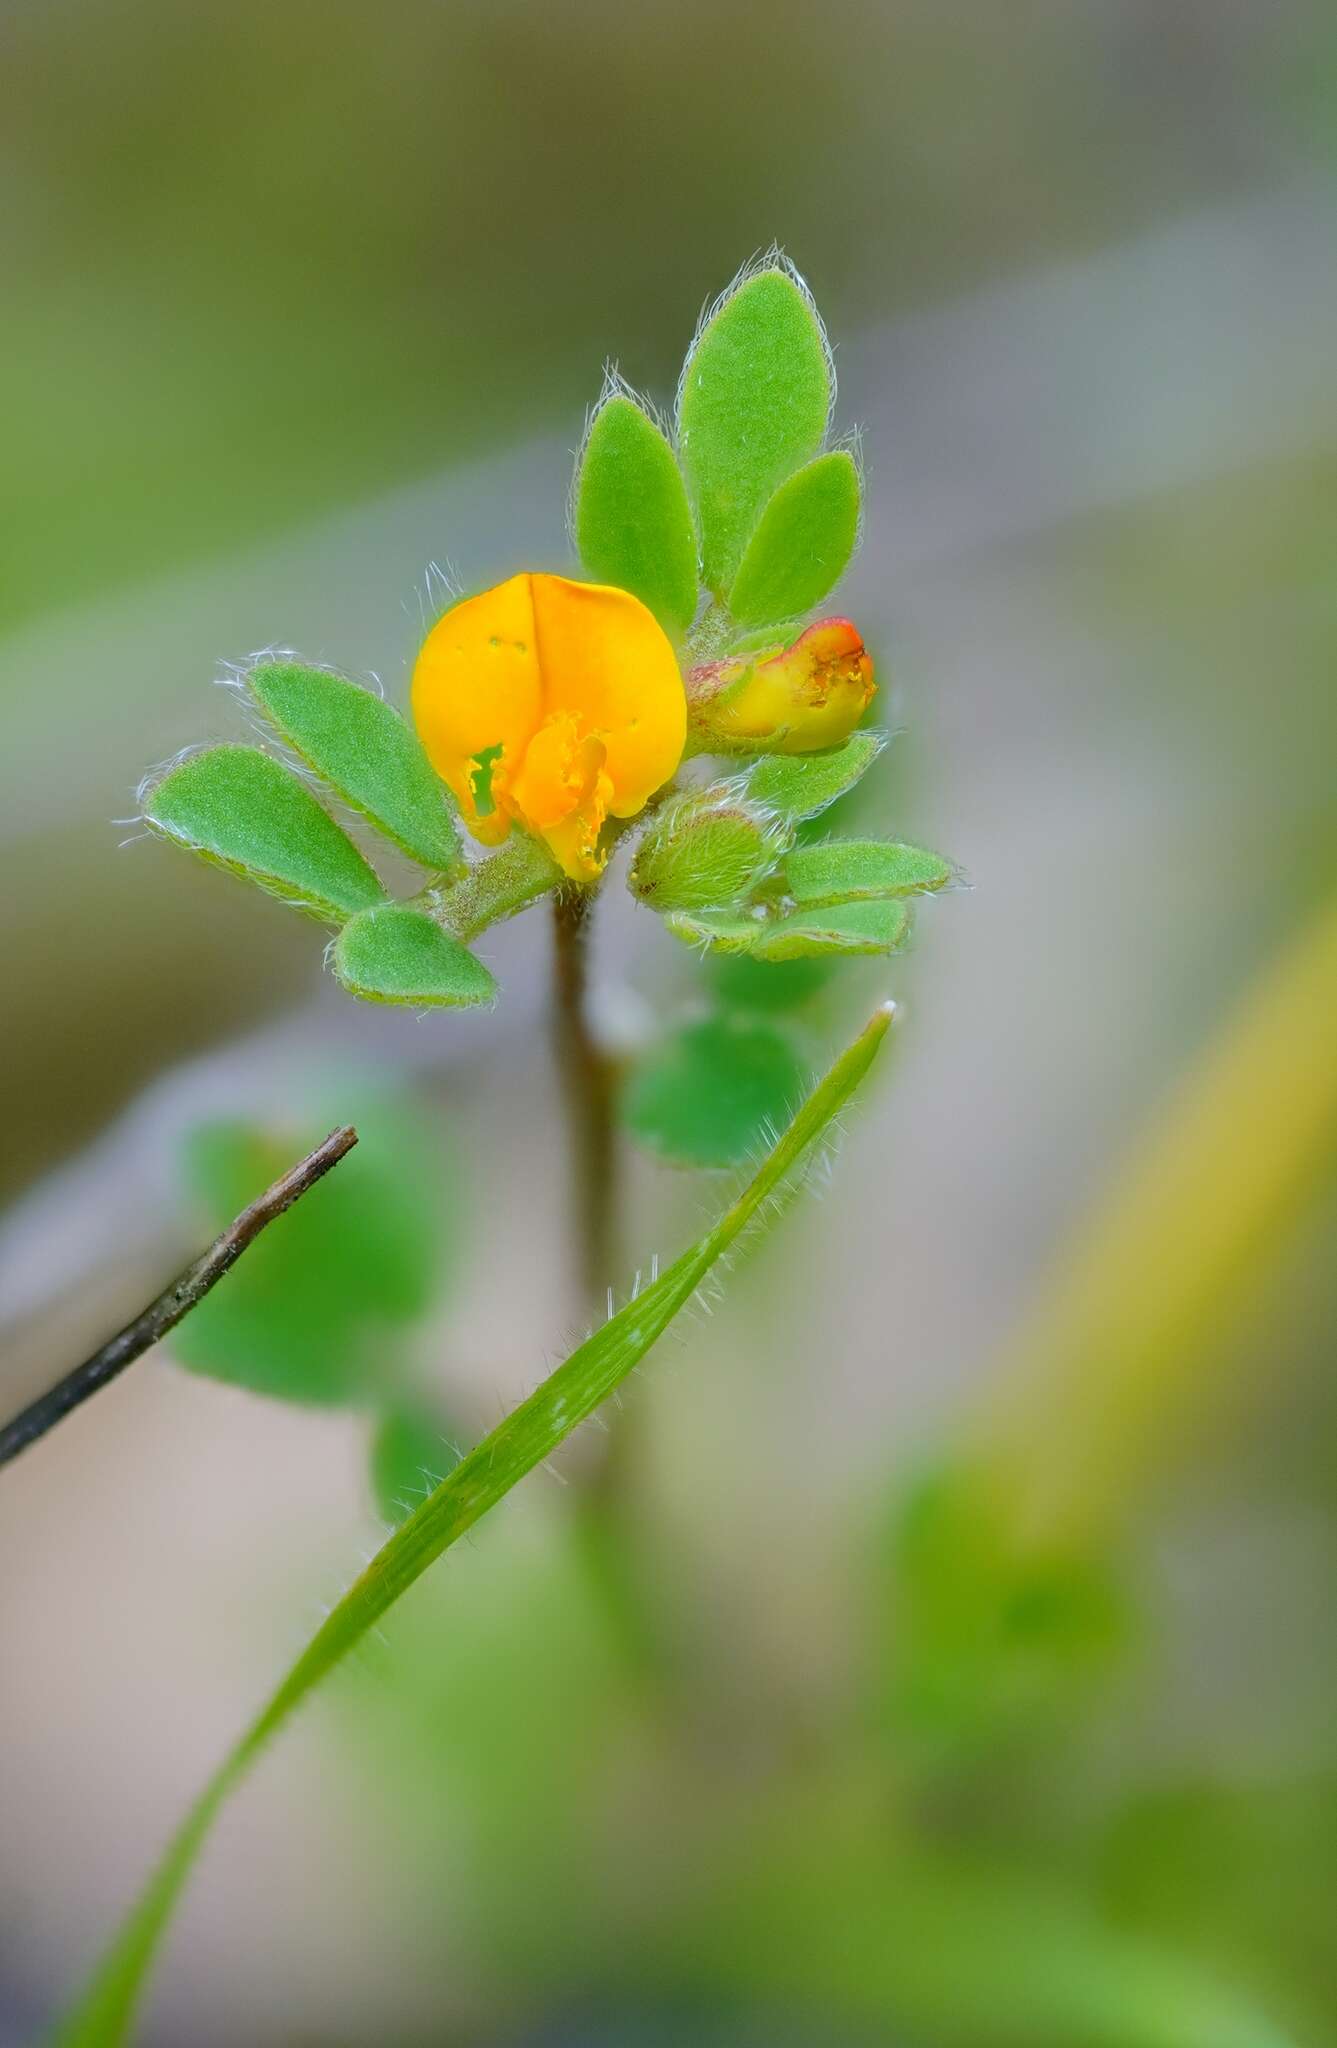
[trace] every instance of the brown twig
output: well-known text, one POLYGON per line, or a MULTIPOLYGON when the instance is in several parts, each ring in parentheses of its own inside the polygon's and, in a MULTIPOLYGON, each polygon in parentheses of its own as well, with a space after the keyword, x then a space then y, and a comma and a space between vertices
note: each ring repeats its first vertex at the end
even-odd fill
POLYGON ((357 1133, 351 1125, 334 1130, 322 1143, 278 1179, 242 1213, 178 1278, 131 1322, 0 1430, 0 1466, 12 1459, 157 1343, 202 1300, 262 1231, 314 1186, 357 1142, 357 1133))

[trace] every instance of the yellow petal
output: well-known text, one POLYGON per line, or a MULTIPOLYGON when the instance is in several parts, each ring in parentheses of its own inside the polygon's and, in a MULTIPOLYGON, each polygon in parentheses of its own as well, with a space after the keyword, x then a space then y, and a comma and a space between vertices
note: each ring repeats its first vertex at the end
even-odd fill
POLYGON ((507 795, 518 817, 534 831, 541 832, 564 818, 589 796, 606 761, 603 739, 591 734, 582 737, 577 720, 570 713, 559 713, 545 720, 533 738, 507 795))
POLYGON ((436 623, 422 648, 414 672, 411 695, 413 718, 431 763, 455 794, 465 820, 480 838, 493 842, 507 827, 489 822, 542 716, 543 700, 530 577, 525 573, 453 607, 436 623), (473 785, 478 757, 498 745, 502 750, 492 766, 493 813, 479 814, 474 801, 473 785))
POLYGON ((523 574, 451 609, 432 630, 419 656, 412 687, 413 715, 429 758, 455 794, 467 825, 484 843, 497 843, 513 821, 546 838, 571 875, 592 878, 602 865, 594 842, 606 816, 633 817, 678 767, 686 735, 686 696, 673 647, 647 607, 621 589, 542 574, 523 574))
POLYGON ((671 778, 679 765, 686 736, 686 702, 682 679, 671 643, 649 610, 631 594, 611 586, 584 584, 557 576, 536 575, 531 579, 546 710, 571 712, 605 743, 607 773, 613 790, 608 809, 617 817, 631 817, 641 810, 649 796, 671 778))

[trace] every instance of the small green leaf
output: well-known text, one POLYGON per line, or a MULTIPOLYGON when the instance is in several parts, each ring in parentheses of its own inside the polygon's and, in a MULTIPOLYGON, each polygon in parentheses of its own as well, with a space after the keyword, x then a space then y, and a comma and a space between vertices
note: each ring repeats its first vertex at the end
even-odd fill
POLYGON ((348 992, 367 1000, 418 1006, 464 1006, 490 1002, 496 996, 496 983, 488 968, 424 912, 403 904, 383 904, 352 919, 340 934, 332 953, 333 971, 348 992))
POLYGON ((673 1033, 636 1065, 621 1102, 624 1121, 639 1140, 669 1160, 697 1167, 728 1167, 747 1157, 786 1116, 803 1089, 803 1070, 789 1042, 770 1026, 719 1015, 673 1033))
POLYGON ((838 840, 796 847, 785 860, 785 888, 801 910, 942 889, 954 878, 951 863, 927 850, 893 842, 838 840))
POLYGON ((594 415, 579 461, 574 510, 576 540, 584 566, 597 581, 620 586, 642 600, 672 636, 681 636, 694 619, 698 597, 696 534, 682 476, 668 439, 632 394, 615 381, 594 415))
POLYGON ((857 463, 846 449, 817 457, 783 483, 770 499, 750 540, 728 598, 729 609, 742 624, 760 626, 805 613, 821 602, 840 579, 854 551, 858 536, 861 504, 861 483, 857 463))
POLYGON ((902 899, 885 899, 839 905, 825 910, 799 911, 761 926, 759 936, 751 949, 758 961, 779 961, 834 955, 888 954, 903 945, 909 936, 912 912, 902 899))
MULTIPOLYGON (((393 1361, 397 1330, 413 1324, 428 1307, 448 1252, 433 1164, 417 1118, 391 1104, 357 1105, 360 1143, 338 1175, 330 1176, 270 1226, 235 1269, 179 1326, 168 1347, 175 1361, 193 1372, 275 1398, 324 1406, 361 1402, 376 1390, 393 1361)), ((293 1138, 247 1123, 223 1122, 197 1127, 187 1142, 184 1163, 187 1187, 211 1228, 220 1229, 273 1180, 293 1155, 293 1138)))
POLYGON ((370 1449, 369 1466, 372 1494, 382 1520, 397 1527, 459 1462, 461 1454, 443 1435, 441 1419, 417 1407, 392 1409, 378 1420, 370 1449))
POLYGON ((884 1004, 807 1098, 748 1186, 712 1228, 569 1356, 541 1385, 468 1454, 390 1538, 326 1618, 270 1698, 221 1763, 185 1817, 86 1988, 55 2037, 59 2048, 120 2048, 129 2034, 144 1984, 191 1870, 227 1797, 268 1742, 412 1584, 615 1391, 687 1305, 718 1261, 791 1179, 793 1172, 825 1133, 868 1071, 887 1032, 893 1010, 884 1004))
POLYGON ((720 595, 731 586, 758 516, 779 485, 820 449, 828 427, 833 391, 828 342, 810 297, 795 273, 779 259, 741 278, 709 312, 687 356, 679 392, 677 444, 701 531, 703 581, 720 595))
POLYGON ((873 763, 887 743, 888 735, 875 729, 856 732, 839 747, 808 755, 773 755, 762 758, 748 771, 747 785, 751 796, 795 820, 812 817, 823 811, 854 786, 873 763))
POLYGON ((145 822, 165 836, 323 920, 337 923, 384 898, 384 891, 366 860, 293 771, 257 748, 225 744, 193 755, 167 772, 150 790, 144 805, 145 822))
POLYGON ((668 801, 651 822, 639 844, 628 877, 629 888, 642 902, 659 911, 720 907, 736 902, 777 865, 793 834, 773 811, 749 801, 738 779, 684 792, 668 801))
POLYGON ((374 693, 342 677, 293 662, 261 662, 246 678, 252 695, 271 724, 311 769, 409 856, 429 868, 453 875, 463 871, 459 843, 446 785, 435 775, 415 734, 393 708, 374 693))
POLYGON ((729 910, 706 910, 692 912, 674 911, 665 915, 664 922, 669 932, 684 943, 715 953, 738 955, 751 953, 768 928, 763 919, 729 910))

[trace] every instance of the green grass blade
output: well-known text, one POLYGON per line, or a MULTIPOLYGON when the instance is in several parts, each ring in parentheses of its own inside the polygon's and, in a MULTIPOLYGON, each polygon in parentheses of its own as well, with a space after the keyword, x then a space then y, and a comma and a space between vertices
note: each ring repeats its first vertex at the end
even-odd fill
POLYGON ((588 1418, 639 1362, 836 1116, 868 1070, 895 1012, 885 1003, 814 1089, 756 1175, 716 1225, 650 1286, 582 1344, 539 1388, 471 1451, 390 1538, 330 1614, 274 1694, 206 1787, 171 1843, 84 1995, 57 2036, 56 2048, 115 2048, 127 2039, 140 1994, 181 1892, 217 1813, 258 1752, 306 1698, 431 1564, 588 1418))

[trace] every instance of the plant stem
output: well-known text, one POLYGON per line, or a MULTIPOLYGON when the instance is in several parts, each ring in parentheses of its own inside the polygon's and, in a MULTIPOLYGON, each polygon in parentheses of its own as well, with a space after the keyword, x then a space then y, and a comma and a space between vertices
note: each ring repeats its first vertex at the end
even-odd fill
POLYGON ((612 1067, 590 1033, 587 1009, 588 979, 588 930, 595 894, 592 890, 565 889, 553 896, 554 967, 552 1017, 555 1058, 568 1121, 572 1158, 572 1188, 580 1284, 591 1312, 603 1301, 612 1271, 616 1157, 612 1067))
POLYGON ((355 1128, 346 1125, 332 1132, 322 1143, 278 1179, 237 1217, 227 1230, 131 1322, 0 1430, 0 1466, 11 1460, 152 1347, 191 1311, 226 1273, 262 1230, 313 1187, 358 1142, 355 1128))

